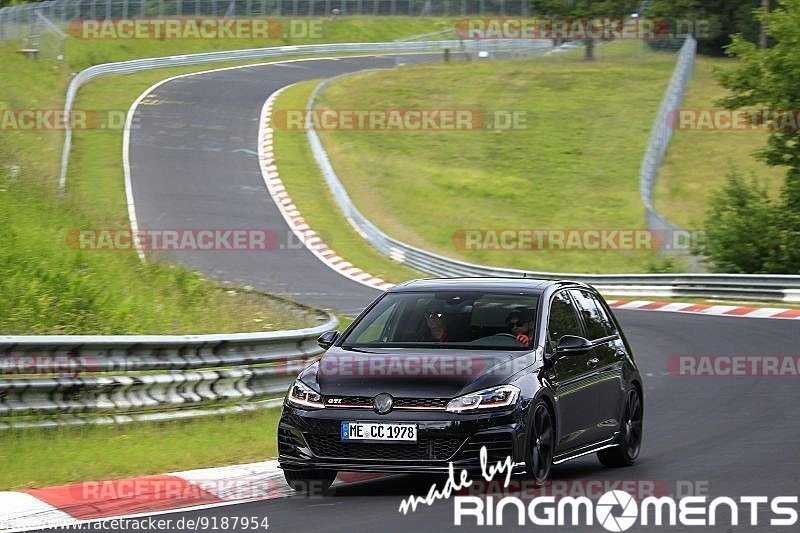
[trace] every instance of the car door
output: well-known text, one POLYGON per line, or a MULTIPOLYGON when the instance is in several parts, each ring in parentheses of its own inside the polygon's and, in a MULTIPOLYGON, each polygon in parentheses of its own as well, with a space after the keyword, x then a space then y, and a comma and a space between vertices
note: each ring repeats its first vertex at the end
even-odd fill
POLYGON ((551 301, 548 322, 547 350, 553 359, 551 375, 554 385, 554 390, 559 406, 561 428, 560 433, 559 452, 582 447, 595 441, 594 432, 598 415, 595 404, 595 392, 592 385, 597 371, 589 363, 591 353, 560 355, 555 354, 555 349, 560 339, 565 335, 584 336, 576 306, 567 291, 563 290, 554 294, 551 301))
POLYGON ((570 293, 576 303, 583 322, 586 338, 594 344, 590 354, 590 363, 594 364, 596 372, 594 388, 596 396, 597 416, 593 433, 598 441, 609 438, 620 428, 619 418, 624 397, 623 367, 626 351, 621 338, 598 297, 588 289, 570 289, 570 293))

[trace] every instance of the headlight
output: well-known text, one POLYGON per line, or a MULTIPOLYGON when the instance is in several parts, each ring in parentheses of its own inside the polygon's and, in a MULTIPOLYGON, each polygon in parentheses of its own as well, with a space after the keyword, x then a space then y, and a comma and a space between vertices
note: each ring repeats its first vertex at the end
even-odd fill
POLYGON ((321 395, 298 379, 297 378, 291 387, 287 396, 287 400, 290 404, 301 407, 310 408, 324 408, 321 395))
POLYGON ((445 411, 452 412, 462 412, 477 411, 485 409, 493 409, 511 406, 515 404, 519 396, 520 389, 513 385, 503 385, 496 387, 486 389, 455 398, 448 403, 445 411))

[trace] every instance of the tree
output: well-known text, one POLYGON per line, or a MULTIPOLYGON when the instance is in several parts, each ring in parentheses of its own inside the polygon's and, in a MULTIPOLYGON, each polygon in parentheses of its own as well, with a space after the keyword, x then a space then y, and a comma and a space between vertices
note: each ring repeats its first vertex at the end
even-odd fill
MULTIPOLYGON (((537 16, 557 18, 592 18, 599 17, 615 19, 627 18, 636 11, 640 5, 640 0, 533 0, 532 11, 537 16)), ((594 60, 594 39, 585 39, 585 60, 594 60)))
POLYGON ((800 0, 783 0, 770 14, 760 10, 758 18, 764 22, 771 45, 769 49, 760 49, 741 34, 734 35, 726 52, 740 59, 737 66, 717 73, 720 84, 731 92, 718 103, 730 109, 747 108, 756 112, 754 118, 770 129, 767 145, 755 155, 771 166, 787 166, 787 175, 778 200, 770 201, 764 192, 753 186, 749 192, 741 180, 731 180, 712 202, 707 228, 708 244, 705 251, 716 268, 735 267, 747 272, 800 273, 800 162, 800 128, 798 124, 800 104, 800 90, 797 86, 800 70, 800 0), (760 256, 760 261, 752 262, 743 258, 736 259, 735 255, 760 256), (779 127, 774 120, 776 116, 793 119, 779 127), (753 242, 753 234, 761 241, 757 244, 753 242))
MULTIPOLYGON (((719 104, 729 109, 750 108, 781 112, 782 118, 800 109, 800 91, 797 85, 800 72, 800 0, 783 0, 773 12, 759 14, 766 24, 767 33, 774 43, 766 50, 759 50, 755 44, 747 40, 740 34, 734 35, 727 49, 728 54, 740 58, 739 66, 718 73, 718 81, 732 94, 720 100, 719 104)), ((788 166, 787 178, 783 193, 789 209, 800 213, 800 126, 779 129, 767 122, 766 126, 771 127, 767 146, 758 152, 757 156, 771 166, 788 166)))
POLYGON ((775 244, 779 238, 779 230, 773 223, 777 208, 770 199, 765 189, 754 180, 749 186, 738 173, 732 172, 728 176, 726 185, 712 196, 706 222, 706 235, 698 251, 710 260, 712 270, 719 272, 736 273, 766 273, 773 272, 776 266, 775 244))
POLYGON ((731 43, 730 34, 740 34, 747 40, 755 42, 759 39, 760 29, 759 20, 755 13, 756 9, 761 7, 763 0, 653 0, 645 11, 647 17, 667 19, 675 33, 681 33, 691 29, 698 30, 697 22, 704 22, 703 28, 708 30, 708 36, 697 32, 694 36, 698 39, 698 52, 709 55, 723 55, 725 47, 731 43), (691 23, 691 27, 687 24, 680 21, 691 23))

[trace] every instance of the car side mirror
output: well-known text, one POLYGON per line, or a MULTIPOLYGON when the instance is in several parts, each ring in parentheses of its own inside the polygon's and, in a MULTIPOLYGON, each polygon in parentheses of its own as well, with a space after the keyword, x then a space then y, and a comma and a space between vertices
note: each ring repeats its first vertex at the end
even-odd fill
POLYGON ((569 335, 564 335, 559 341, 555 353, 558 355, 577 355, 584 354, 593 348, 592 343, 585 338, 579 336, 569 335))
POLYGON ((331 330, 324 333, 319 337, 317 341, 319 346, 325 350, 329 349, 336 341, 339 336, 339 332, 335 330, 331 330))

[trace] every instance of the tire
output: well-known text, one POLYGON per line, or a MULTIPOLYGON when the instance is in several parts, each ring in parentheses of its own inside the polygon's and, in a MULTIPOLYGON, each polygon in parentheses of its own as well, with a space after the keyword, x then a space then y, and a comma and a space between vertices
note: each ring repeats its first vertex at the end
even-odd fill
POLYGON ((597 455, 600 462, 607 467, 624 467, 633 465, 638 457, 641 447, 643 423, 643 409, 640 395, 637 388, 633 387, 627 394, 624 414, 617 443, 617 446, 599 451, 597 455))
POLYGON ((284 477, 289 487, 301 494, 322 496, 328 493, 331 486, 337 475, 337 471, 327 470, 283 470, 284 477))
POLYGON ((555 436, 553 418, 548 405, 542 400, 538 400, 534 406, 532 411, 528 450, 526 456, 526 474, 539 485, 543 485, 549 476, 552 466, 555 447, 555 436))

